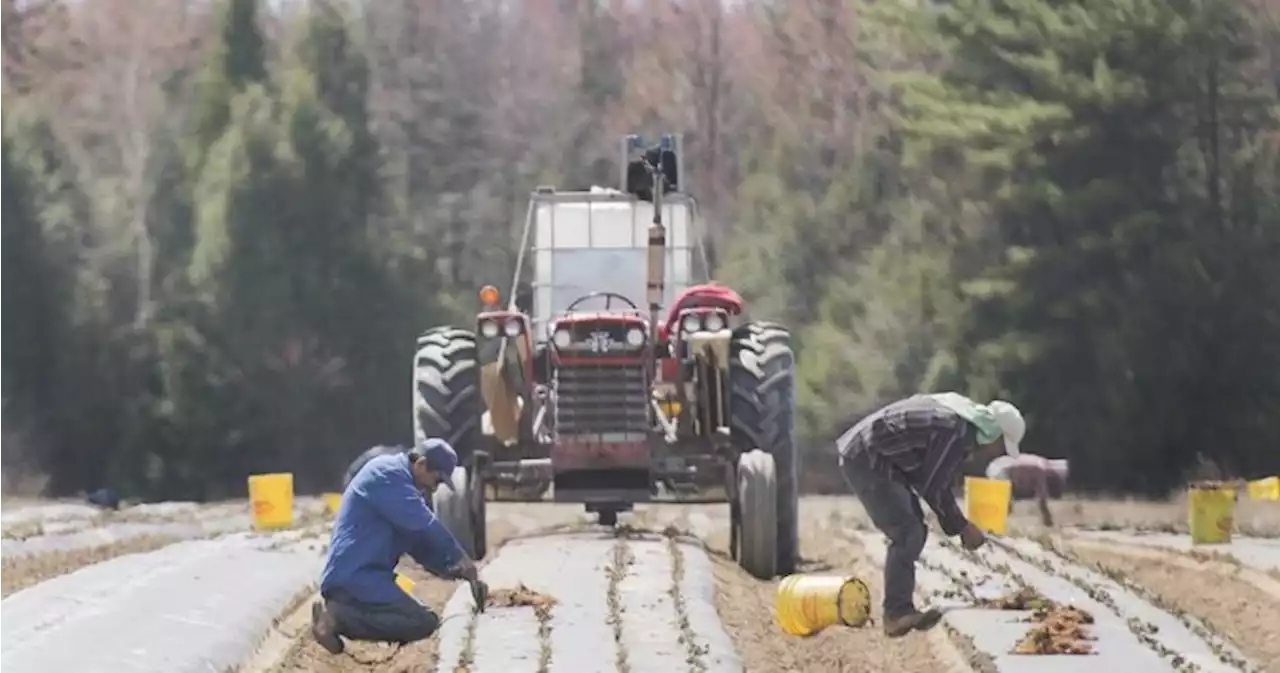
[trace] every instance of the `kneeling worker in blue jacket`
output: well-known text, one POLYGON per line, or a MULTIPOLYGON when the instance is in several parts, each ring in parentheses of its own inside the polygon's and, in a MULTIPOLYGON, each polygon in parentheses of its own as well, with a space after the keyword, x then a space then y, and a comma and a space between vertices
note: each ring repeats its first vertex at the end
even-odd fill
POLYGON ((312 636, 332 654, 344 652, 343 639, 406 643, 425 639, 435 632, 441 622, 436 613, 401 590, 395 582, 395 568, 402 555, 407 554, 432 573, 442 577, 469 581, 481 609, 488 588, 478 579, 476 566, 442 523, 427 506, 425 499, 440 485, 453 489, 451 477, 459 459, 453 449, 443 440, 431 439, 409 451, 377 455, 367 461, 347 484, 332 531, 331 543, 321 578, 320 592, 323 599, 312 606, 312 636))

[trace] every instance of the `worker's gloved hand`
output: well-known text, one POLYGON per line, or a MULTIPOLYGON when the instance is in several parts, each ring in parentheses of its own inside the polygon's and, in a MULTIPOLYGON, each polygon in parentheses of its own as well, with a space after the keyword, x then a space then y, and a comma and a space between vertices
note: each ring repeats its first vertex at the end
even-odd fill
POLYGON ((469 558, 463 558, 450 572, 454 578, 472 582, 478 580, 478 572, 474 562, 469 558))
POLYGON ((487 584, 479 579, 469 581, 473 600, 475 604, 477 612, 484 612, 487 600, 488 592, 487 584))
POLYGON ((987 541, 987 537, 983 531, 970 523, 961 531, 960 536, 962 545, 966 550, 973 551, 983 546, 987 541))

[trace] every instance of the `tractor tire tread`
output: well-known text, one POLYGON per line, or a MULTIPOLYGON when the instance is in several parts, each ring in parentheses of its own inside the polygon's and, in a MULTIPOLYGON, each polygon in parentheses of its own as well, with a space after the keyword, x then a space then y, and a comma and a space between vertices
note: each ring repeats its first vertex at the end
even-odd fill
POLYGON ((480 435, 481 405, 475 335, 471 332, 453 327, 440 327, 429 330, 418 337, 414 361, 413 417, 415 443, 431 437, 444 439, 459 452, 460 462, 464 462, 477 443, 480 435))
POLYGON ((795 398, 795 361, 790 330, 775 322, 750 322, 734 330, 731 352, 729 413, 731 437, 739 451, 763 450, 773 456, 777 480, 778 570, 784 573, 794 572, 799 563, 799 476, 801 469, 801 457, 794 440, 795 398))

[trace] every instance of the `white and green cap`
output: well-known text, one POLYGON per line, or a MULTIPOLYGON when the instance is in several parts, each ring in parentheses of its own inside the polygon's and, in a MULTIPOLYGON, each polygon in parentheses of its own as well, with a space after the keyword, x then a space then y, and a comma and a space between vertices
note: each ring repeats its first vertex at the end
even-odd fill
POLYGON ((1025 421, 1020 411, 1011 403, 1001 400, 997 400, 986 405, 994 417, 1001 430, 1004 442, 1006 455, 1013 457, 1020 455, 1019 445, 1025 435, 1026 427, 1025 421))
POLYGON ((981 444, 989 444, 1000 438, 1004 440, 1005 452, 1008 456, 1015 457, 1020 455, 1019 445, 1025 434, 1025 422, 1019 410, 1010 403, 998 400, 986 405, 978 404, 968 397, 952 392, 930 395, 938 402, 951 409, 974 426, 977 431, 977 441, 981 444))

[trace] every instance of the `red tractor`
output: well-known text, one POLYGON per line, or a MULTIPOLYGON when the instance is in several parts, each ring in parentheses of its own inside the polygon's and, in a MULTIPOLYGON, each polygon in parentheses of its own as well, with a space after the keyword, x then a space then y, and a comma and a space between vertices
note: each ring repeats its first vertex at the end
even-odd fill
POLYGON ((732 289, 710 282, 693 199, 680 191, 682 138, 668 134, 653 146, 632 135, 623 140, 623 189, 565 193, 541 187, 531 195, 509 303, 504 308, 494 287, 481 290, 482 309, 473 328, 435 327, 418 336, 414 367, 414 438, 441 437, 457 448, 462 466, 455 475, 455 492, 438 488, 434 505, 439 516, 475 558, 486 553, 485 514, 487 500, 581 502, 604 525, 615 525, 618 513, 644 502, 729 502, 733 558, 758 578, 793 572, 798 562, 798 455, 794 443, 794 360, 788 329, 774 323, 740 321, 744 302, 732 289))

